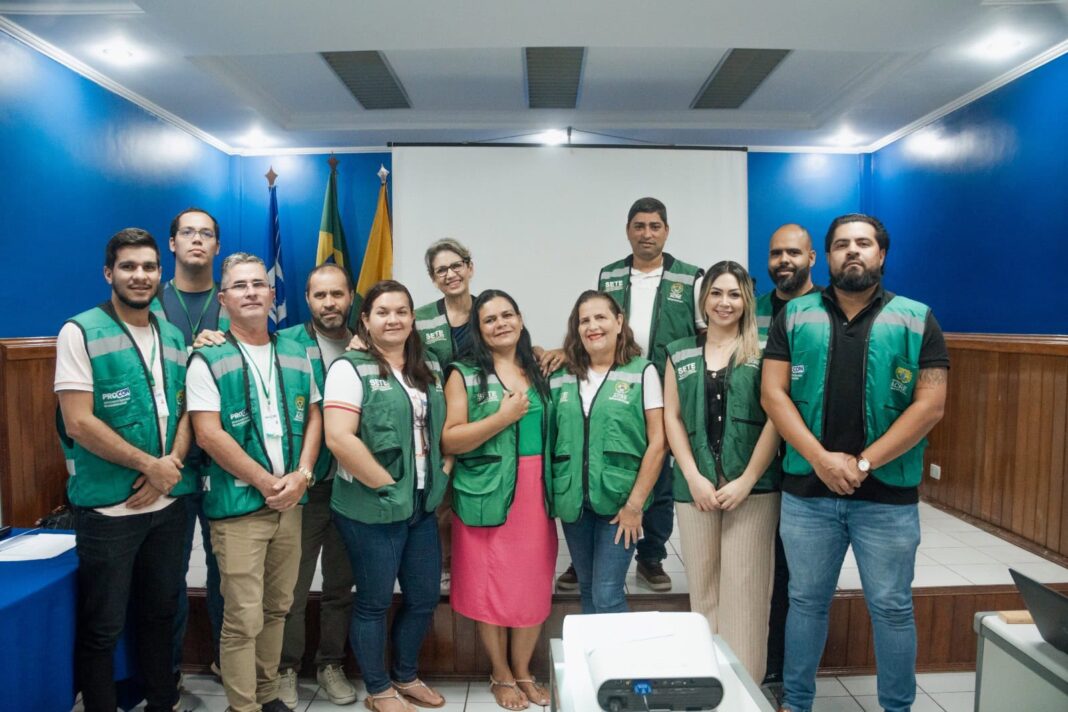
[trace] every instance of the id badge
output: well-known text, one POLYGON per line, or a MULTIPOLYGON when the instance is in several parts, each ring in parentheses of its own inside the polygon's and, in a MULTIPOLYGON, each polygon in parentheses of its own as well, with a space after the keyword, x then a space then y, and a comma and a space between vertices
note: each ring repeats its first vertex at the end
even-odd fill
POLYGON ((170 415, 166 395, 162 387, 157 387, 153 389, 153 394, 159 417, 170 415))
POLYGON ((281 438, 283 435, 279 414, 276 410, 268 410, 264 412, 263 420, 265 435, 269 437, 281 438))

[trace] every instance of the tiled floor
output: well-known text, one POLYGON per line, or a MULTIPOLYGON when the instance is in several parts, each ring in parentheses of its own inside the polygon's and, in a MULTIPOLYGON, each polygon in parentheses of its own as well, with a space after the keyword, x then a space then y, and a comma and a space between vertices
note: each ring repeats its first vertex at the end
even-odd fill
MULTIPOLYGON (((1057 565, 927 504, 921 503, 919 507, 921 526, 921 541, 917 555, 913 588, 1001 584, 1013 583, 1008 571, 1010 566, 1044 583, 1068 583, 1068 568, 1057 565)), ((664 570, 673 577, 673 591, 684 593, 688 591, 676 520, 675 529, 668 545, 668 557, 664 562, 664 570)), ((860 576, 853 553, 851 549, 846 553, 837 587, 842 590, 860 589, 860 576)), ((189 586, 203 587, 206 576, 201 541, 198 532, 188 577, 189 586)), ((571 562, 561 530, 556 573, 562 573, 571 562)), ((633 561, 625 583, 630 594, 649 594, 649 590, 636 583, 633 561)), ((312 589, 321 591, 321 572, 317 570, 312 589)))
MULTIPOLYGON (((974 673, 954 673, 922 674, 917 676, 918 690, 912 712, 971 712, 973 707, 974 673)), ((818 679, 814 712, 879 712, 874 675, 851 677, 827 677, 818 679)), ((468 683, 442 682, 433 686, 446 697, 447 703, 443 712, 498 712, 501 708, 495 704, 486 684, 479 682, 468 683)), ((227 706, 222 686, 211 676, 188 675, 185 680, 181 709, 193 712, 223 712, 227 706)), ((359 697, 357 703, 339 708, 323 696, 315 682, 309 679, 301 681, 299 692, 301 701, 296 710, 311 712, 329 712, 340 709, 362 709, 366 693, 361 683, 356 681, 359 697)))

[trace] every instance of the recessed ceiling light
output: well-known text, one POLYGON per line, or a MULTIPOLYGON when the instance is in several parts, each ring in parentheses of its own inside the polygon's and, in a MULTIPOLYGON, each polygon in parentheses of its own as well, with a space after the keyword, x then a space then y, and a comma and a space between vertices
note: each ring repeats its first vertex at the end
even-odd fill
POLYGON ((137 63, 143 59, 143 54, 137 50, 125 40, 117 39, 99 47, 99 54, 110 63, 117 65, 129 65, 137 63))
POLYGON ((237 139, 238 144, 250 149, 259 149, 271 146, 275 143, 275 140, 266 134, 258 127, 253 127, 244 135, 237 139))
POLYGON ((567 132, 559 129, 551 129, 536 135, 535 137, 538 143, 545 145, 561 145, 568 142, 569 138, 567 132))
POLYGON ((834 145, 846 147, 858 145, 863 142, 864 138, 856 133, 848 126, 843 126, 836 133, 829 137, 829 142, 834 145))
POLYGON ((991 61, 1000 61, 1011 57, 1019 53, 1025 45, 1024 38, 1020 35, 1007 30, 998 30, 975 44, 971 48, 969 54, 976 58, 991 61))

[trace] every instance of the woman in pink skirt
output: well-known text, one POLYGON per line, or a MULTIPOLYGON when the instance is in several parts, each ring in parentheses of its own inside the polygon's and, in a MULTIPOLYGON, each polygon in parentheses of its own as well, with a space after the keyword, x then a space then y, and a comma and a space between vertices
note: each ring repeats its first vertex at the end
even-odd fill
POLYGON ((543 624, 551 610, 552 586, 558 542, 555 526, 548 513, 544 452, 550 400, 548 388, 532 352, 531 340, 514 299, 500 290, 487 290, 476 298, 472 307, 472 349, 470 359, 453 364, 446 383, 447 415, 442 436, 443 452, 458 455, 453 473, 452 584, 450 597, 453 610, 478 622, 479 633, 492 664, 491 689, 499 706, 512 710, 526 709, 531 703, 545 707, 549 702, 549 692, 532 677, 529 666, 543 624))

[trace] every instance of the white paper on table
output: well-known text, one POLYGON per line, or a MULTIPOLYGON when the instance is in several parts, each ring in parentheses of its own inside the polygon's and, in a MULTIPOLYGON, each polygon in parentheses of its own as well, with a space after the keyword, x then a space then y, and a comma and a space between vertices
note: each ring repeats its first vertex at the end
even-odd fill
POLYGON ((75 546, 75 534, 36 534, 13 538, 10 542, 0 541, 0 562, 27 561, 49 559, 59 555, 69 550, 75 546))

